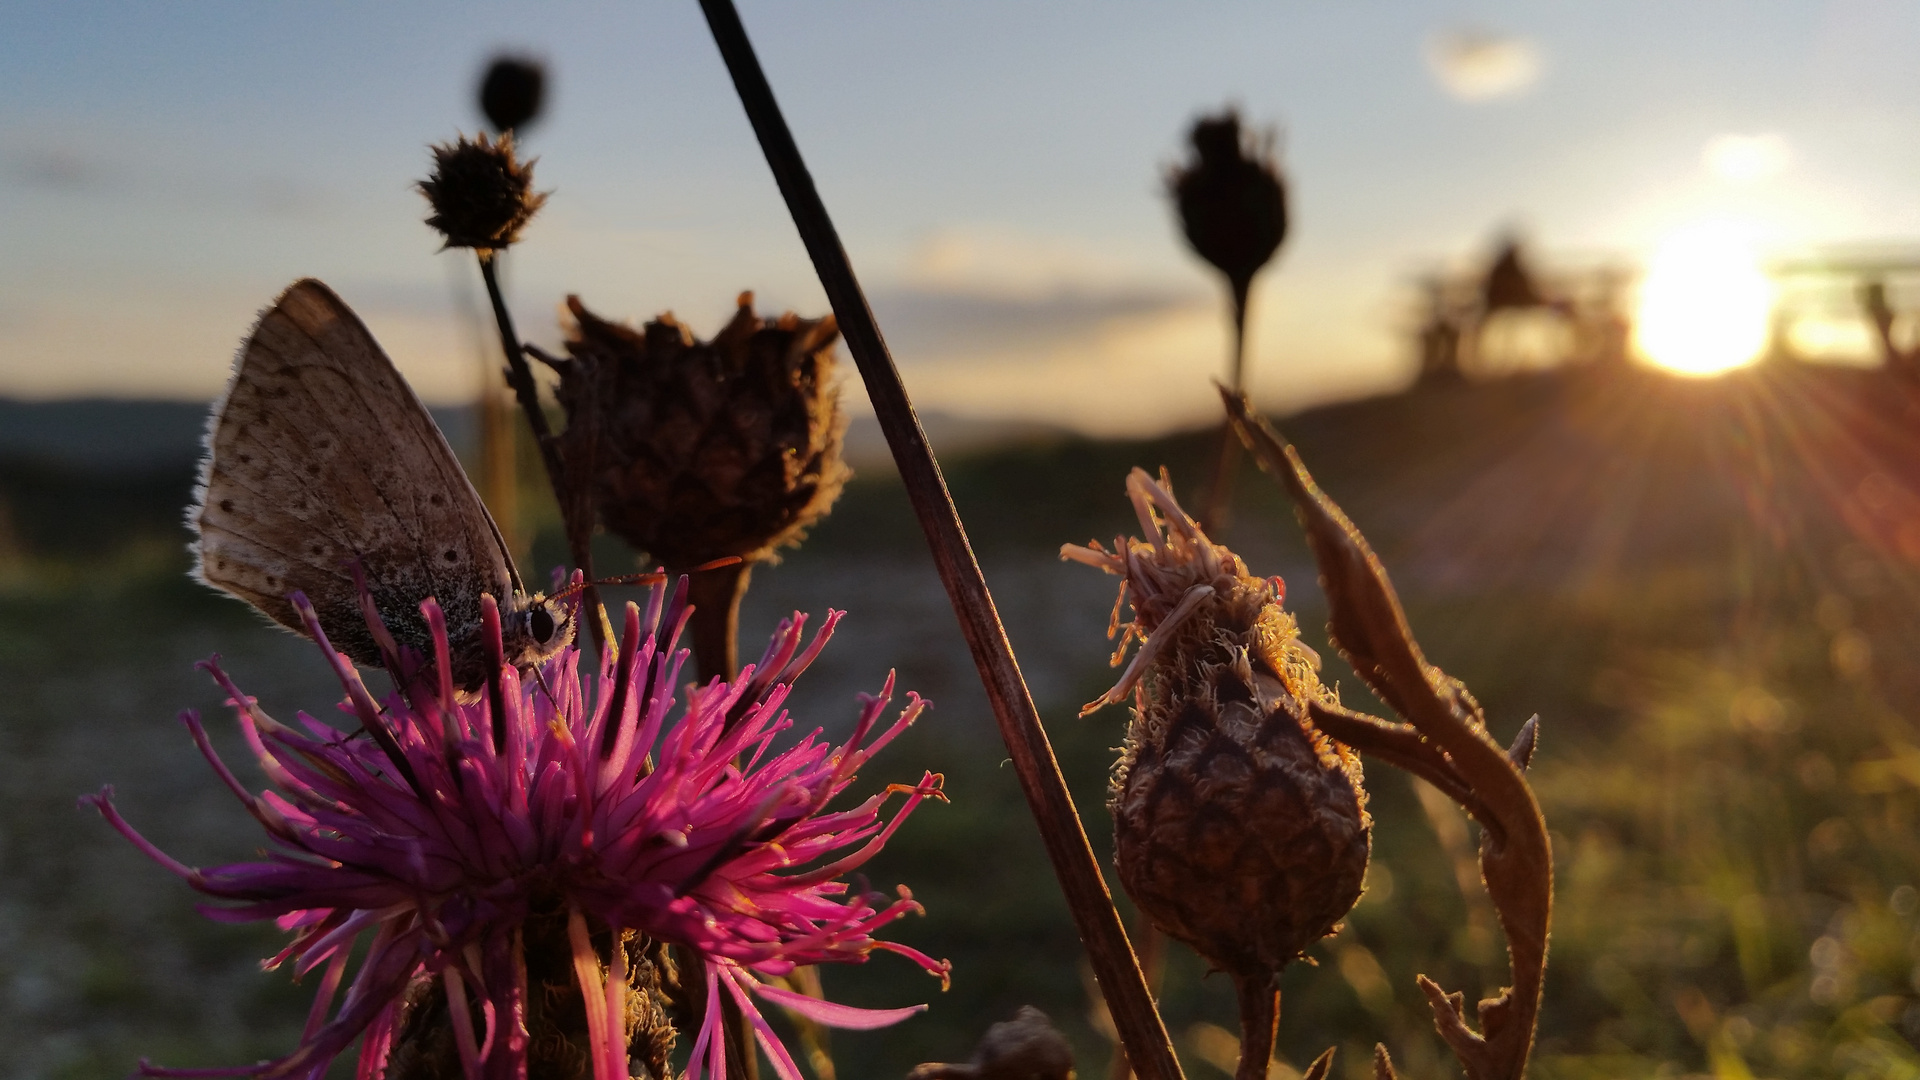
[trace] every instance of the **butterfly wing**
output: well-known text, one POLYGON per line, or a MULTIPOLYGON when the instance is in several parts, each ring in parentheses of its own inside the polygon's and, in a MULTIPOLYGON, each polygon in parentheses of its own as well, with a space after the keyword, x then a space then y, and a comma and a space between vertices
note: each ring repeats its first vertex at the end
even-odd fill
POLYGON ((430 639, 417 605, 430 595, 441 602, 456 651, 477 641, 482 591, 510 604, 520 591, 516 573, 494 523, 435 423, 359 318, 327 286, 309 278, 292 285, 261 318, 243 347, 227 395, 212 416, 197 505, 189 515, 198 536, 196 578, 245 600, 282 625, 302 630, 287 594, 305 592, 334 646, 364 665, 379 664, 379 652, 360 612, 352 564, 359 561, 380 616, 397 639, 431 657, 430 639))

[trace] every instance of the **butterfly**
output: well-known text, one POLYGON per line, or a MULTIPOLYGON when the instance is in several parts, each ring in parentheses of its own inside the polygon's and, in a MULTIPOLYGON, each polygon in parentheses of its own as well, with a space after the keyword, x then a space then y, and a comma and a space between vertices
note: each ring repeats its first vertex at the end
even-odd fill
POLYGON ((500 608, 505 659, 529 668, 562 649, 574 636, 571 604, 526 591, 497 526, 434 421, 360 319, 331 289, 309 278, 291 285, 260 318, 242 348, 227 392, 211 415, 195 504, 189 511, 198 580, 246 601, 284 627, 305 633, 289 594, 305 593, 333 647, 364 667, 383 664, 381 649, 362 612, 358 573, 382 622, 397 643, 431 659, 433 641, 418 606, 429 596, 438 600, 447 621, 452 682, 465 693, 484 684, 488 661, 482 643, 481 595, 491 594, 500 608))

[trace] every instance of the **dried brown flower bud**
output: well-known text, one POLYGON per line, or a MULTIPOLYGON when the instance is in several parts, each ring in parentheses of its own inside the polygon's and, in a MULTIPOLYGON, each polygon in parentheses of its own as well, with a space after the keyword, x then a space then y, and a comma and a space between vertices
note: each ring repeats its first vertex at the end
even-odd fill
POLYGON ((1270 260, 1286 236, 1288 220, 1284 184, 1270 151, 1271 135, 1263 146, 1245 138, 1237 111, 1229 109, 1218 115, 1199 118, 1188 135, 1194 154, 1187 164, 1171 171, 1167 183, 1176 202, 1186 236, 1195 251, 1227 276, 1241 304, 1254 275, 1270 260))
POLYGON ((546 77, 544 66, 538 62, 527 58, 503 55, 495 58, 489 65, 479 89, 479 102, 482 110, 497 132, 506 132, 524 128, 538 117, 543 103, 546 77))
POLYGON ((918 1066, 908 1074, 908 1080, 1073 1080, 1076 1074, 1072 1047, 1044 1012, 1031 1006, 1021 1006, 1013 1019, 992 1024, 982 1037, 970 1062, 962 1064, 926 1063, 918 1066))
POLYGON ((688 568, 729 555, 751 562, 799 539, 805 528, 827 512, 850 474, 840 455, 846 420, 839 407, 832 345, 838 335, 834 319, 805 320, 790 313, 767 321, 752 313, 752 293, 741 293, 737 315, 709 342, 701 342, 668 314, 637 331, 593 316, 575 296, 567 300, 575 320, 557 394, 569 417, 560 444, 570 474, 589 485, 603 526, 672 569, 688 568))
POLYGON ((1210 541, 1161 484, 1136 468, 1126 484, 1149 540, 1117 540, 1115 548, 1064 546, 1061 555, 1124 577, 1121 596, 1131 602, 1134 619, 1121 627, 1117 602, 1113 629, 1123 634, 1116 664, 1132 638, 1142 643, 1117 686, 1085 711, 1134 696, 1136 706, 1110 792, 1119 876, 1129 895, 1156 925, 1235 977, 1259 980, 1276 972, 1334 929, 1358 899, 1369 856, 1370 827, 1359 757, 1312 725, 1307 704, 1337 700, 1317 676, 1318 658, 1299 641, 1295 621, 1280 606, 1284 588, 1278 580, 1253 577, 1234 553, 1210 541))
POLYGON ((494 250, 505 248, 518 240, 520 231, 544 204, 548 195, 532 190, 533 161, 517 161, 510 132, 493 141, 484 132, 471 140, 465 137, 432 147, 435 163, 432 175, 417 186, 434 211, 426 222, 446 237, 446 246, 494 250))

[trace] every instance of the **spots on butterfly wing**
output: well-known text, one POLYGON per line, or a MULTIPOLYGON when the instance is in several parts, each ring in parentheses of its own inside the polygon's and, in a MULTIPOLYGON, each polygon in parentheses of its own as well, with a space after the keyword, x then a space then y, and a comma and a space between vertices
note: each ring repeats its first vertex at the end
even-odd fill
POLYGON ((323 470, 322 465, 318 462, 309 462, 305 469, 308 476, 312 477, 316 477, 320 476, 323 470))
POLYGON ((431 504, 436 507, 444 507, 446 504, 446 498, 443 493, 436 492, 431 495, 429 500, 431 504))
POLYGON ((443 559, 449 564, 454 564, 459 561, 457 551, 452 548, 448 548, 443 553, 443 559))
POLYGON ((232 499, 221 499, 218 506, 222 512, 229 513, 234 512, 235 505, 232 499))

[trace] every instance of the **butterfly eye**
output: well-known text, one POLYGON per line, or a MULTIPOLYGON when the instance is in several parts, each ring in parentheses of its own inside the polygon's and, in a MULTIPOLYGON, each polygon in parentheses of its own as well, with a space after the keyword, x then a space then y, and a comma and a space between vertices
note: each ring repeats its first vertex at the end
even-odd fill
POLYGON ((552 640, 557 628, 556 620, 544 605, 534 607, 529 614, 528 628, 535 641, 543 645, 552 640))

